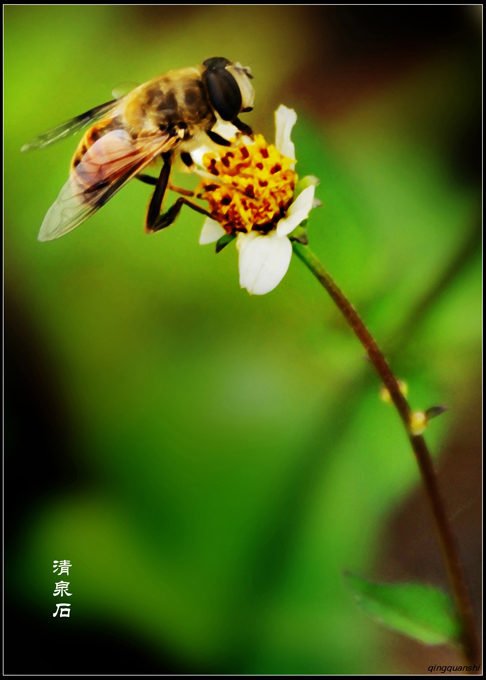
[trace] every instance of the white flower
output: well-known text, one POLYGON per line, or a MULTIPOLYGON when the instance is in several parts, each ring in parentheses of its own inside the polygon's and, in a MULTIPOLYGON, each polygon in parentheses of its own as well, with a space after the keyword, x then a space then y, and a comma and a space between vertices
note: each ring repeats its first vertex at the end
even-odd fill
POLYGON ((204 158, 204 165, 214 177, 214 184, 209 179, 203 182, 203 197, 209 201, 212 213, 217 219, 206 218, 198 243, 205 244, 215 242, 228 233, 237 235, 236 245, 239 255, 239 278, 241 287, 247 289, 250 294, 263 295, 274 289, 281 282, 289 267, 293 248, 288 237, 309 215, 310 211, 317 203, 314 196, 317 179, 310 177, 303 180, 304 189, 295 196, 294 190, 297 178, 295 171, 295 150, 289 134, 297 119, 296 112, 281 105, 275 114, 276 124, 276 146, 267 144, 262 136, 256 135, 253 141, 246 137, 244 143, 224 154, 222 158, 215 154, 207 154, 204 158))
POLYGON ((279 221, 276 229, 265 235, 252 231, 247 234, 239 234, 237 238, 237 246, 239 253, 239 263, 240 285, 251 293, 259 295, 266 294, 275 288, 283 278, 289 268, 292 252, 292 247, 288 235, 302 222, 307 218, 313 205, 315 186, 308 186, 291 205, 288 211, 287 216, 279 221))

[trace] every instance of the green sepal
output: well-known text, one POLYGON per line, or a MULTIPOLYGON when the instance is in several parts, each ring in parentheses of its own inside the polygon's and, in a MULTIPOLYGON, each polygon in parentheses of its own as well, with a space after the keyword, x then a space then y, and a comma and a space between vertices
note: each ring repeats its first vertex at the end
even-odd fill
POLYGON ((321 182, 316 176, 309 175, 300 179, 297 183, 294 190, 294 201, 297 197, 297 196, 310 186, 317 186, 321 182))
POLYGON ((216 254, 220 252, 231 242, 236 238, 236 234, 234 233, 230 233, 232 234, 226 234, 221 237, 216 243, 216 254))
POLYGON ((291 241, 296 241, 304 245, 308 245, 308 240, 306 227, 309 219, 306 219, 290 233, 288 237, 291 241))
POLYGON ((429 645, 458 644, 460 639, 461 626, 450 597, 437 588, 418 584, 385 584, 373 583, 346 572, 345 578, 359 605, 364 611, 383 625, 429 645))

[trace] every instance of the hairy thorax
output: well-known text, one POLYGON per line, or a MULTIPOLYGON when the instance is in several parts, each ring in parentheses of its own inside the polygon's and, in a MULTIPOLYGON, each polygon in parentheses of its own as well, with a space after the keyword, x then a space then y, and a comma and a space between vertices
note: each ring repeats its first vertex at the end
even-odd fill
POLYGON ((158 131, 172 135, 176 134, 182 139, 188 140, 193 136, 196 130, 209 129, 217 122, 209 102, 199 71, 196 67, 171 71, 154 79, 142 87, 138 88, 128 95, 124 104, 123 117, 126 123, 137 134, 153 134, 158 131))

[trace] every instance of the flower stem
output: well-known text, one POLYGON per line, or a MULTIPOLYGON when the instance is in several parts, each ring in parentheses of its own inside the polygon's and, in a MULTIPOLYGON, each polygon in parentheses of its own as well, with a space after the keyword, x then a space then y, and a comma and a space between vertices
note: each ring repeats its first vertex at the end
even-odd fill
POLYGON ((420 470, 425 491, 433 516, 447 570, 450 586, 454 599, 462 630, 460 642, 466 662, 471 665, 480 663, 480 647, 476 634, 473 610, 464 571, 452 529, 439 488, 437 477, 427 445, 423 437, 412 433, 410 427, 410 418, 412 411, 407 400, 400 390, 398 382, 381 350, 352 305, 339 288, 313 252, 305 245, 293 240, 292 245, 295 253, 311 271, 332 298, 368 354, 369 358, 387 389, 396 408, 403 422, 420 470))

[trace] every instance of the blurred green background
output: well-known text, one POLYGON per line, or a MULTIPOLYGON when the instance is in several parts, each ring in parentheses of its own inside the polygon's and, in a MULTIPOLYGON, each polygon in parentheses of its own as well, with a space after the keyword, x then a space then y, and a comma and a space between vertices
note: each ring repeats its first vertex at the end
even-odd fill
MULTIPOLYGON (((187 209, 172 228, 149 237, 141 230, 151 189, 134 181, 85 224, 59 241, 38 243, 40 222, 64 183, 77 138, 29 154, 20 154, 21 146, 41 132, 111 98, 111 89, 124 81, 143 82, 166 70, 196 64, 211 56, 224 56, 252 67, 257 100, 246 122, 273 140, 273 112, 281 102, 296 109, 299 118, 294 131, 299 174, 317 174, 322 207, 312 214, 308 229, 311 245, 358 309, 408 387, 414 408, 446 403, 451 410, 431 425, 426 437, 434 451, 475 599, 481 597, 479 499, 481 327, 480 185, 481 175, 481 8, 462 6, 409 7, 173 6, 5 6, 5 273, 6 627, 5 670, 10 673, 330 674, 424 672, 430 664, 459 662, 448 648, 424 648, 370 622, 356 607, 341 574, 345 569, 373 579, 446 583, 415 463, 396 413, 378 399, 379 384, 360 347, 319 285, 296 258, 276 291, 256 298, 239 289, 236 252, 232 244, 216 257, 212 247, 197 245, 203 218, 187 209), (53 560, 70 559, 71 618, 55 618, 53 560)), ((194 187, 192 176, 179 181, 194 187)))

